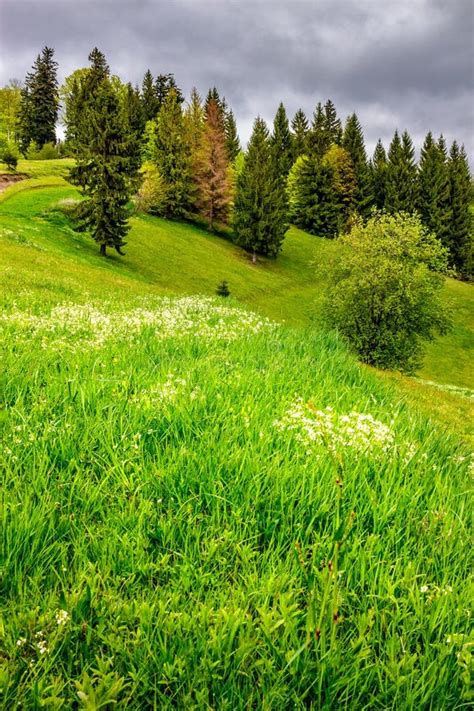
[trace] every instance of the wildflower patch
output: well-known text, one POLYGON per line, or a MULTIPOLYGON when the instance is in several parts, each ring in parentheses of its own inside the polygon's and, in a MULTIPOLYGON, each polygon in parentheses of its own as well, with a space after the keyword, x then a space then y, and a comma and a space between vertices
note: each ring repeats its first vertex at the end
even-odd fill
POLYGON ((276 428, 281 432, 289 431, 294 433, 297 439, 310 453, 315 446, 324 446, 333 454, 351 451, 359 455, 376 454, 382 454, 393 448, 395 444, 395 436, 392 429, 371 415, 353 411, 341 415, 337 413, 329 406, 322 410, 318 410, 310 403, 306 403, 300 398, 294 402, 282 418, 274 423, 276 428))

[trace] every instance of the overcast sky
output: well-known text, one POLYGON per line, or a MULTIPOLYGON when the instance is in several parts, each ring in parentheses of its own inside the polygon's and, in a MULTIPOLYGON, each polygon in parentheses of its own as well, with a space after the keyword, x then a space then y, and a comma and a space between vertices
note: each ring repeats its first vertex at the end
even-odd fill
POLYGON ((215 84, 236 113, 241 139, 247 140, 254 117, 259 114, 271 123, 279 101, 283 100, 290 118, 300 106, 311 116, 317 101, 332 98, 342 118, 355 110, 361 120, 370 152, 379 136, 387 146, 396 128, 408 130, 419 148, 428 129, 464 143, 474 166, 473 35, 474 0, 0 0, 0 85, 12 78, 22 79, 44 44, 56 49, 60 80, 87 62, 87 55, 95 44, 106 54, 113 73, 128 81, 140 82, 147 67, 155 74, 173 72, 179 85, 187 95, 194 84, 202 94, 215 84))

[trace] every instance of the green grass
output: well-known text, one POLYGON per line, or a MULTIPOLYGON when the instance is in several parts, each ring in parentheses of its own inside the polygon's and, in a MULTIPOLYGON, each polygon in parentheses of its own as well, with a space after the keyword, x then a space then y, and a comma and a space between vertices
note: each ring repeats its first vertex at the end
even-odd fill
MULTIPOLYGON (((75 235, 59 213, 50 213, 51 208, 58 201, 76 196, 75 190, 61 179, 72 161, 21 161, 19 169, 37 177, 36 182, 24 181, 0 195, 0 218, 4 227, 26 235, 36 231, 36 254, 26 253, 24 248, 8 246, 4 261, 10 268, 14 290, 20 272, 38 289, 38 282, 46 284, 40 299, 57 298, 62 286, 73 298, 80 298, 85 287, 91 295, 100 295, 102 287, 101 280, 105 271, 105 289, 123 288, 126 281, 131 292, 167 294, 213 294, 218 283, 226 278, 235 298, 261 313, 279 321, 298 326, 306 326, 319 322, 329 263, 338 246, 333 242, 313 237, 294 228, 290 229, 281 254, 277 260, 261 260, 258 265, 252 265, 246 255, 228 242, 194 226, 146 217, 133 217, 126 259, 113 255, 105 265, 98 260, 96 247, 88 238, 75 235), (49 189, 34 193, 28 188, 49 183, 49 189), (54 268, 54 284, 40 275, 52 272, 54 268)), ((474 389, 474 374, 471 365, 474 348, 474 292, 473 285, 447 280, 446 297, 453 305, 454 322, 452 333, 427 345, 425 363, 419 375, 425 379, 474 389)))
MULTIPOLYGON (((471 402, 465 389, 459 394, 414 379, 361 367, 334 335, 320 334, 318 324, 328 262, 337 245, 291 229, 281 259, 253 264, 231 244, 192 226, 135 216, 125 258, 100 259, 93 241, 74 232, 55 204, 77 196, 58 174, 18 184, 0 196, 1 363, 0 378, 1 579, 0 686, 2 708, 55 708, 186 709, 461 709, 472 703, 472 577, 470 492, 474 462, 467 446, 471 402), (211 294, 221 279, 230 281, 232 299, 175 301, 173 294, 211 294), (287 420, 299 397, 304 411, 287 420), (286 325, 269 326, 265 315, 286 325)), ((450 281, 446 290, 457 303, 455 332, 433 346, 433 363, 426 362, 423 378, 467 386, 471 286, 450 281)))
MULTIPOLYGON (((195 326, 183 334, 183 318, 167 316, 172 332, 164 339, 146 314, 139 329, 122 322, 113 303, 98 308, 104 321, 93 326, 78 313, 32 318, 37 302, 22 318, 10 309, 3 321, 2 505, 3 701, 5 708, 73 707, 96 708, 115 699, 123 709, 156 708, 457 708, 469 693, 464 668, 468 661, 469 603, 469 510, 466 504, 469 460, 454 436, 447 436, 398 400, 394 389, 356 363, 336 339, 308 332, 304 340, 294 331, 281 327, 227 341, 220 336, 236 329, 244 316, 231 312, 222 330, 212 304, 187 316, 195 326), (281 431, 276 425, 297 397, 343 416, 352 411, 369 414, 389 428, 395 438, 384 452, 374 434, 364 454, 333 439, 329 429, 322 440, 301 442, 302 427, 281 431), (200 335, 202 320, 212 328, 208 336, 200 335), (60 609, 67 612, 66 624, 56 622, 60 609), (80 692, 90 700, 79 703, 80 692)), ((137 305, 137 300, 118 311, 126 317, 137 305)), ((145 308, 161 308, 148 298, 145 308)))

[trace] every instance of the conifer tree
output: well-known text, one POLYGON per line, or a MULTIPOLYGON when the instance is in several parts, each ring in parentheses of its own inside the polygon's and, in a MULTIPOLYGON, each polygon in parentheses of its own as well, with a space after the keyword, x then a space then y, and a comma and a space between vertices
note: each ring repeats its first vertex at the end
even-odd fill
POLYGON ((385 205, 386 182, 387 164, 387 156, 383 144, 379 138, 375 148, 371 165, 373 203, 378 210, 384 209, 385 205))
POLYGON ((195 171, 197 191, 196 198, 196 206, 200 215, 206 219, 211 231, 216 223, 226 224, 228 221, 230 205, 232 197, 228 155, 226 145, 226 138, 221 119, 220 109, 215 100, 210 100, 206 106, 204 127, 201 138, 201 144, 196 158, 195 171))
POLYGON ((308 121, 305 114, 301 108, 295 113, 295 115, 291 123, 293 138, 293 160, 296 160, 299 156, 304 155, 307 151, 307 139, 309 128, 308 121))
POLYGON ((162 203, 163 215, 169 218, 179 218, 185 216, 190 206, 192 188, 190 140, 185 118, 182 111, 180 98, 174 89, 171 89, 164 101, 156 121, 155 138, 155 152, 154 159, 165 187, 166 194, 162 203))
POLYGON ((311 127, 307 137, 307 149, 309 154, 316 158, 322 159, 322 158, 330 146, 330 138, 327 131, 326 117, 321 102, 319 102, 316 107, 313 116, 311 127))
POLYGON ((157 104, 157 114, 160 111, 167 97, 171 91, 173 91, 178 104, 182 104, 184 101, 184 97, 181 91, 177 85, 173 73, 169 73, 167 74, 161 74, 157 76, 154 86, 157 104))
POLYGON ((273 125, 273 131, 270 140, 276 176, 280 176, 286 180, 293 161, 292 158, 293 151, 292 142, 292 138, 289 127, 289 123, 283 103, 280 103, 276 113, 273 125))
POLYGON ((449 179, 446 158, 443 150, 434 140, 430 131, 426 137, 421 151, 418 172, 417 209, 423 223, 430 231, 437 235, 446 246, 447 229, 450 221, 449 196, 449 179))
POLYGON ((24 87, 21 92, 21 96, 18 120, 18 134, 21 151, 25 154, 31 142, 34 142, 40 150, 45 143, 56 143, 56 124, 58 117, 59 100, 57 76, 57 63, 54 59, 54 52, 52 48, 44 47, 34 64, 31 72, 27 74, 24 87))
POLYGON ((131 83, 127 83, 123 97, 124 107, 123 105, 125 126, 128 133, 128 149, 132 170, 137 176, 141 165, 141 156, 142 142, 145 125, 143 111, 139 89, 133 87, 131 83))
POLYGON ((401 141, 397 130, 389 149, 388 157, 385 208, 392 213, 400 211, 411 213, 415 211, 417 203, 417 168, 415 160, 413 143, 406 130, 402 135, 401 141))
POLYGON ((398 130, 395 130, 394 135, 389 147, 387 159, 387 164, 385 190, 385 200, 384 207, 388 212, 395 213, 401 210, 400 191, 401 174, 402 150, 401 142, 398 130))
POLYGON ((336 108, 332 100, 328 99, 324 107, 325 129, 329 143, 332 144, 340 145, 342 140, 342 125, 340 120, 337 116, 336 108))
POLYGON ((195 155, 198 153, 201 143, 204 126, 204 111, 201 97, 195 87, 194 87, 191 92, 190 98, 185 110, 185 115, 187 126, 191 155, 195 155))
POLYGON ((70 182, 79 186, 86 199, 80 203, 80 217, 83 226, 100 246, 100 253, 105 256, 107 247, 113 247, 119 254, 123 254, 124 239, 129 229, 127 222, 127 203, 132 194, 135 174, 135 167, 130 155, 130 131, 124 117, 123 107, 116 89, 110 80, 109 70, 104 56, 96 47, 89 56, 91 67, 80 87, 81 119, 76 121, 74 141, 76 164, 70 171, 70 182))
POLYGON ((284 208, 286 200, 283 183, 279 180, 275 180, 269 134, 267 126, 261 118, 256 118, 242 169, 238 177, 235 204, 234 226, 236 243, 252 253, 254 262, 257 254, 276 256, 281 248, 287 227, 287 215, 284 208))
POLYGON ((240 140, 238 135, 236 121, 232 110, 230 108, 225 114, 225 124, 226 146, 229 159, 232 164, 234 163, 241 150, 240 140))
POLYGON ((351 157, 354 166, 356 182, 355 201, 356 208, 360 215, 364 217, 369 214, 372 204, 371 176, 366 153, 363 133, 362 128, 357 116, 354 112, 347 120, 345 126, 342 141, 342 145, 348 152, 351 157))
POLYGON ((220 95, 216 87, 213 87, 208 90, 206 97, 204 107, 206 111, 210 102, 214 101, 218 107, 219 113, 223 120, 224 114, 226 107, 225 100, 221 99, 220 95))
POLYGON ((293 193, 290 197, 292 208, 292 214, 295 225, 317 236, 332 238, 336 236, 339 230, 340 218, 339 200, 336 192, 334 171, 328 161, 322 161, 313 156, 302 156, 297 161, 292 179, 293 193))
POLYGON ((467 156, 463 145, 460 150, 456 141, 454 141, 450 150, 448 166, 451 215, 449 230, 449 246, 451 257, 451 262, 462 275, 468 277, 474 276, 474 247, 473 220, 470 208, 470 199, 471 179, 467 156))
POLYGON ((159 104, 157 96, 153 77, 151 72, 148 68, 144 76, 141 92, 141 100, 144 119, 145 123, 156 118, 159 110, 159 104))

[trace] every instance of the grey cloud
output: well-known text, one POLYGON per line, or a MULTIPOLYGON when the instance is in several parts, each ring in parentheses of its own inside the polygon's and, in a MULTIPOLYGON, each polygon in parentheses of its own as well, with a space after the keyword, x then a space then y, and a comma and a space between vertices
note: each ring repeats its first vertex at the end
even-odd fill
POLYGON ((260 114, 270 122, 281 99, 291 115, 301 105, 310 116, 317 101, 332 97, 342 117, 355 110, 362 121, 370 150, 379 136, 387 143, 396 128, 407 128, 419 145, 428 129, 464 143, 474 158, 473 53, 473 3, 467 0, 204 0, 0 0, 0 39, 1 51, 0 82, 5 83, 11 77, 23 78, 43 44, 55 47, 62 78, 86 62, 89 51, 96 44, 106 53, 113 71, 129 81, 139 82, 148 66, 154 73, 173 71, 178 82, 187 93, 194 84, 204 94, 209 86, 217 85, 235 110, 242 139, 247 139, 254 116, 260 114))

